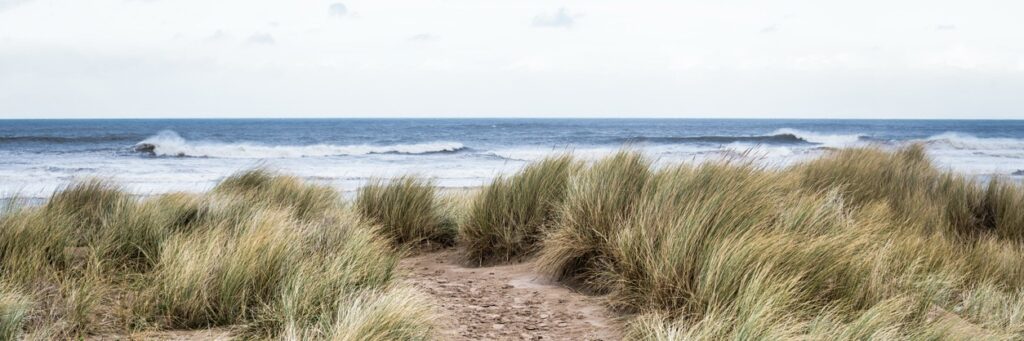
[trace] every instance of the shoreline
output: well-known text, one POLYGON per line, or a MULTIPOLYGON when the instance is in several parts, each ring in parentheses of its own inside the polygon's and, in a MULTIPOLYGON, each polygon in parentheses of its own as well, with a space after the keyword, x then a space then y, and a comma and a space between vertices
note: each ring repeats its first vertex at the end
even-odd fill
POLYGON ((67 186, 40 205, 23 206, 0 214, 0 306, 4 337, 104 339, 130 336, 348 339, 494 338, 499 339, 671 339, 670 335, 695 335, 712 339, 730 339, 755 333, 767 339, 863 338, 864 332, 881 337, 998 338, 1024 330, 1024 322, 1013 313, 1024 306, 1024 252, 1017 248, 1024 240, 1024 186, 1017 180, 984 179, 946 172, 934 166, 920 145, 897 150, 841 149, 784 169, 772 169, 741 162, 660 165, 640 152, 622 151, 592 162, 563 154, 549 156, 480 188, 441 188, 429 179, 412 176, 376 180, 350 194, 303 179, 259 169, 235 173, 206 192, 137 196, 110 182, 91 180, 67 186))

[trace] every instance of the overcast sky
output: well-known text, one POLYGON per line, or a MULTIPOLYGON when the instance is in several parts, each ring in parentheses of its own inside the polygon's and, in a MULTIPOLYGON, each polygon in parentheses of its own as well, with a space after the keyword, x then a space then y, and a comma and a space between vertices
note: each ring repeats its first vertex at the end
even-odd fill
POLYGON ((493 116, 704 117, 981 118, 1024 118, 1024 0, 961 0, 759 1, 627 0, 390 0, 295 1, 221 0, 0 0, 0 117, 489 117, 493 116))

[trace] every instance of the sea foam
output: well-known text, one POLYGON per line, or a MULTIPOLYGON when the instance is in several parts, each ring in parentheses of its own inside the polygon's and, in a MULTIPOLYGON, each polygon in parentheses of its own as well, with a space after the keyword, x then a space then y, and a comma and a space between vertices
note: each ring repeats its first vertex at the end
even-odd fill
POLYGON ((825 134, 789 128, 783 128, 775 131, 771 134, 778 136, 785 135, 792 135, 799 139, 812 143, 835 148, 845 147, 860 144, 865 135, 861 134, 825 134))
POLYGON ((932 146, 942 148, 942 147, 955 149, 972 150, 1019 150, 1024 149, 1024 140, 1011 138, 981 138, 968 134, 956 132, 947 132, 945 133, 929 137, 923 141, 932 146))
POLYGON ((461 143, 443 141, 413 144, 375 145, 364 144, 358 145, 339 145, 327 144, 305 145, 268 145, 244 142, 236 143, 229 143, 210 141, 189 141, 173 131, 163 131, 136 144, 136 150, 145 151, 158 156, 230 158, 248 158, 252 159, 271 158, 290 158, 340 156, 350 156, 374 154, 423 154, 456 152, 466 148, 461 143))

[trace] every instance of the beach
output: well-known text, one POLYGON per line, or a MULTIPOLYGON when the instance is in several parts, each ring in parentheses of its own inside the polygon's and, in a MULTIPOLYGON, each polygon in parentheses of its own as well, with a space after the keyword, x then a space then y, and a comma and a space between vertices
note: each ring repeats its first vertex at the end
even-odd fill
POLYGON ((73 340, 500 341, 1024 341, 1024 39, 1024 1, 502 1, 0 0, 0 341, 73 340))
POLYGON ((0 330, 4 339, 202 339, 463 340, 488 339, 528 340, 831 339, 1011 339, 1024 329, 1024 271, 1024 210, 1024 187, 1010 176, 981 178, 938 168, 921 143, 894 148, 870 147, 823 150, 819 156, 779 168, 744 159, 665 163, 628 146, 594 160, 566 152, 550 154, 474 189, 445 189, 433 179, 413 174, 369 180, 350 197, 331 186, 261 167, 234 173, 204 192, 135 195, 115 181, 94 178, 70 183, 38 205, 9 206, 0 217, 0 330))

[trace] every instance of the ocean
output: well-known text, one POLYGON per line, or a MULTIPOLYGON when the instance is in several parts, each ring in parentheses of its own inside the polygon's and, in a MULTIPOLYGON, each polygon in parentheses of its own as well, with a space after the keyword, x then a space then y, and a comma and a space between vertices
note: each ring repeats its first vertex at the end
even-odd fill
POLYGON ((111 179, 133 193, 145 195, 179 191, 193 192, 207 190, 229 174, 258 166, 333 186, 350 194, 369 179, 414 174, 434 179, 440 187, 451 188, 482 186, 495 176, 512 173, 528 162, 553 153, 568 152, 590 160, 626 147, 644 151, 659 164, 694 162, 727 158, 747 158, 769 167, 783 167, 819 155, 832 148, 872 145, 893 148, 911 143, 923 143, 931 157, 942 168, 979 176, 1003 176, 1019 178, 1024 171, 1024 121, 884 120, 761 120, 681 119, 241 119, 169 120, 0 120, 0 197, 45 198, 57 189, 81 179, 95 177, 111 179))

